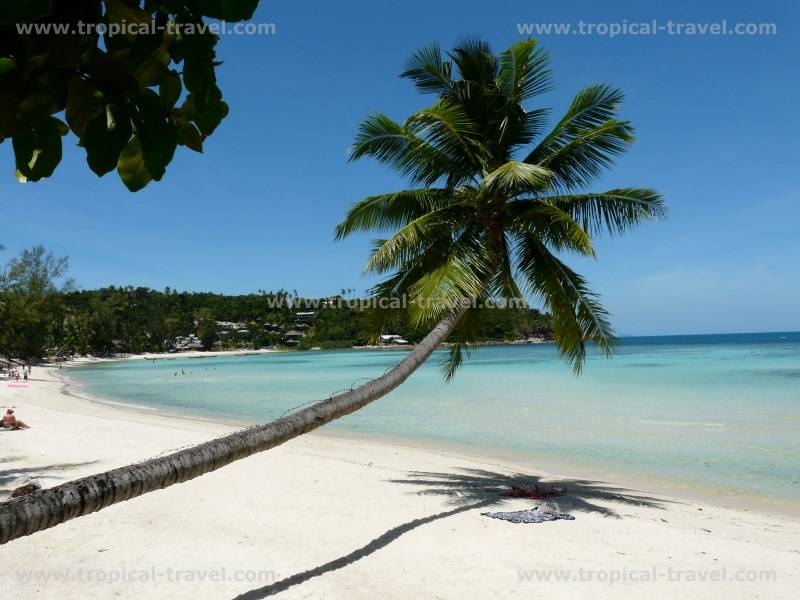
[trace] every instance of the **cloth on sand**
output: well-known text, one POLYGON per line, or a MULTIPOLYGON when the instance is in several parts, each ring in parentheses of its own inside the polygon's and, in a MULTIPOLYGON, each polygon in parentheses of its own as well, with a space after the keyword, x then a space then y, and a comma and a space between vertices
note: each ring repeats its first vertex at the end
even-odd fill
POLYGON ((539 511, 537 506, 532 509, 523 511, 503 512, 491 512, 481 513, 483 516, 512 522, 513 523, 541 523, 546 521, 565 520, 574 520, 575 517, 567 513, 539 511))

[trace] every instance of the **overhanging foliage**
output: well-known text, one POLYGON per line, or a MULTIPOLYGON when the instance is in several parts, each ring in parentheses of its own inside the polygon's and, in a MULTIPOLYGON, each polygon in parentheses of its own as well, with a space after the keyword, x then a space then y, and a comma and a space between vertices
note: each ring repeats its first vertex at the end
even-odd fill
POLYGON ((61 161, 63 138, 71 131, 85 151, 89 168, 101 177, 115 169, 128 189, 134 192, 163 177, 179 145, 201 153, 205 139, 214 132, 229 110, 217 83, 215 47, 219 39, 208 26, 208 17, 232 22, 250 19, 259 0, 0 0, 0 143, 10 139, 14 149, 17 178, 21 181, 38 181, 52 175, 61 161))

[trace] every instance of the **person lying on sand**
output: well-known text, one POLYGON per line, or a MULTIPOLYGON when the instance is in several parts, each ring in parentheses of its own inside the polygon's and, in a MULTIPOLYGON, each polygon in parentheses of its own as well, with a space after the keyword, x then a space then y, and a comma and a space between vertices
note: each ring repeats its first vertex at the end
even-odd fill
POLYGON ((4 428, 15 430, 27 429, 30 427, 26 424, 15 417, 13 409, 8 409, 2 420, 2 424, 4 428))

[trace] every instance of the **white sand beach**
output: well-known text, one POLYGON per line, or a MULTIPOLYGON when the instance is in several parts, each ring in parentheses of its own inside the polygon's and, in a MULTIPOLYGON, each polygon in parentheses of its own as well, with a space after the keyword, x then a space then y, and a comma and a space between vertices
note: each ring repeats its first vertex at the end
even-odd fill
MULTIPOLYGON (((543 475, 533 463, 506 463, 430 449, 311 434, 195 480, 138 498, 0 547, 1 598, 218 598, 439 598, 673 598, 782 599, 800 596, 800 520, 658 496, 619 485, 543 475), (480 515, 486 511, 527 509, 537 505, 543 510, 568 511, 576 520, 514 525, 480 515), (515 483, 529 483, 543 477, 566 493, 543 501, 502 497, 498 492, 515 483)), ((63 393, 59 370, 35 366, 28 388, 10 388, 0 381, 0 407, 11 406, 32 429, 0 432, 0 501, 31 478, 47 488, 71 479, 148 458, 228 432, 232 426, 90 401, 63 393)))

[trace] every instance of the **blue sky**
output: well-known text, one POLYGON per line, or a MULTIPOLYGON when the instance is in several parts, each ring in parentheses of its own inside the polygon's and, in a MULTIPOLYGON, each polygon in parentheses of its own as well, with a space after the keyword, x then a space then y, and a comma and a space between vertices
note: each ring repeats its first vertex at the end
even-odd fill
POLYGON ((233 112, 207 144, 204 156, 180 149, 164 180, 135 195, 127 192, 113 173, 100 180, 89 171, 72 137, 58 172, 47 182, 23 185, 15 183, 10 143, 0 146, 2 212, 0 216, 0 241, 6 245, 1 261, 38 242, 71 259, 71 272, 84 289, 113 284, 239 293, 278 288, 296 289, 306 295, 325 295, 346 288, 366 289, 371 281, 362 275, 371 236, 334 243, 331 231, 351 203, 367 195, 399 189, 405 184, 389 170, 370 162, 347 163, 347 152, 360 119, 377 110, 400 120, 429 101, 397 76, 413 49, 435 40, 447 48, 467 35, 481 36, 499 50, 519 40, 517 22, 636 22, 654 19, 687 22, 775 22, 776 36, 541 36, 551 55, 557 89, 540 100, 560 114, 578 88, 602 81, 622 87, 627 97, 621 113, 636 126, 638 142, 594 188, 600 190, 623 185, 656 187, 667 197, 669 218, 621 238, 598 241, 598 261, 570 260, 600 292, 621 334, 656 334, 800 329, 800 200, 798 74, 800 9, 795 1, 632 2, 418 1, 363 0, 332 3, 262 2, 255 20, 276 23, 276 36, 224 37, 219 48, 221 85, 233 112))

